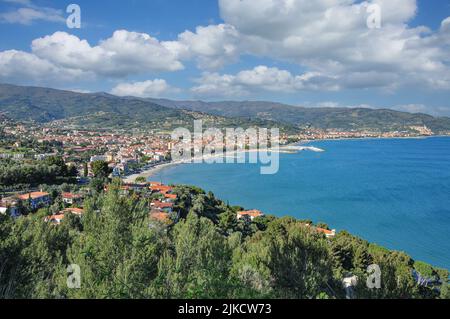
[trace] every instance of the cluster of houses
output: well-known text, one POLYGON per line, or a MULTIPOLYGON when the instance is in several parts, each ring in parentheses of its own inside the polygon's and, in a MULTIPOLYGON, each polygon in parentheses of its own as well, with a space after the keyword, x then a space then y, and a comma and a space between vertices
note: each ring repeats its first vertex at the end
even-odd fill
MULTIPOLYGON (((31 192, 23 194, 16 194, 11 196, 5 197, 0 200, 0 214, 10 214, 12 217, 17 218, 24 214, 25 207, 34 211, 35 211, 41 208, 49 207, 53 202, 49 193, 41 191, 37 192, 31 192)), ((78 215, 82 215, 83 209, 73 207, 78 207, 82 206, 84 197, 80 194, 77 194, 66 192, 61 193, 61 199, 64 204, 72 207, 67 208, 52 216, 46 218, 46 221, 58 224, 62 222, 65 214, 70 213, 78 215)))
POLYGON ((151 193, 156 195, 160 195, 158 199, 152 200, 150 204, 150 218, 164 223, 170 223, 173 219, 177 220, 179 217, 178 213, 175 213, 173 210, 174 203, 177 198, 177 194, 173 194, 173 189, 171 186, 167 186, 157 182, 150 182, 150 186, 149 186, 151 193))
MULTIPOLYGON (((237 214, 237 219, 240 220, 247 220, 252 221, 259 217, 262 217, 266 215, 262 212, 258 210, 248 210, 246 211, 239 211, 237 214)), ((311 226, 310 224, 306 224, 307 227, 312 227, 318 232, 325 235, 328 238, 332 238, 336 236, 336 230, 330 230, 318 227, 311 226)))
POLYGON ((36 210, 40 208, 49 206, 52 203, 50 195, 48 193, 40 191, 41 192, 34 192, 23 194, 18 194, 7 197, 2 198, 0 201, 0 213, 4 214, 9 213, 13 217, 19 217, 23 212, 23 206, 25 202, 28 204, 31 209, 36 210))
MULTIPOLYGON (((170 224, 177 221, 179 217, 178 212, 174 211, 174 206, 177 196, 173 191, 173 187, 157 182, 150 182, 146 183, 124 184, 120 187, 120 196, 128 196, 132 192, 139 194, 145 193, 146 198, 150 196, 149 207, 149 215, 151 219, 167 224, 170 224)), ((20 216, 25 202, 33 210, 50 206, 52 201, 49 193, 42 192, 34 192, 23 194, 19 194, 1 199, 0 204, 0 213, 4 214, 8 213, 15 218, 20 216)), ((78 216, 82 216, 84 212, 82 208, 84 199, 83 195, 66 192, 61 194, 61 198, 65 205, 69 207, 51 216, 45 218, 46 221, 54 224, 59 225, 67 214, 73 214, 78 216)), ((253 221, 259 217, 265 217, 264 213, 258 210, 249 210, 245 211, 239 211, 236 216, 238 220, 244 220, 253 221)), ((306 225, 325 235, 328 239, 336 236, 336 230, 331 230, 315 227, 310 225, 306 225)), ((106 191, 109 186, 105 186, 106 191)))

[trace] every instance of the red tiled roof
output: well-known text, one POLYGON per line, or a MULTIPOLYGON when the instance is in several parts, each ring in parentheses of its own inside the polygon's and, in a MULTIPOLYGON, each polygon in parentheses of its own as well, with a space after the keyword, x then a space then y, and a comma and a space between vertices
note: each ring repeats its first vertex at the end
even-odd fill
POLYGON ((159 185, 153 185, 155 186, 150 186, 150 189, 153 191, 155 191, 163 193, 168 193, 172 191, 173 189, 173 188, 169 186, 159 185))
POLYGON ((164 194, 165 198, 170 199, 177 199, 177 195, 173 194, 164 194))
POLYGON ((156 220, 157 220, 161 222, 168 222, 170 221, 170 217, 168 213, 156 211, 152 211, 150 214, 150 218, 156 220))
POLYGON ((29 198, 34 199, 41 198, 47 196, 49 196, 49 194, 45 192, 31 192, 33 193, 23 194, 17 197, 23 200, 28 200, 29 198))
POLYGON ((167 203, 158 201, 154 201, 150 204, 154 207, 161 209, 167 208, 171 208, 173 207, 173 203, 167 203))
POLYGON ((64 192, 63 194, 62 192, 62 197, 66 199, 80 199, 82 196, 78 194, 76 194, 64 192))
POLYGON ((258 210, 251 210, 247 211, 241 211, 237 213, 238 215, 243 216, 258 217, 265 216, 263 215, 265 214, 258 210))
POLYGON ((334 233, 333 231, 321 228, 316 228, 317 231, 326 235, 333 235, 334 233))
POLYGON ((79 208, 66 208, 68 209, 64 209, 61 213, 71 213, 76 215, 80 215, 84 214, 84 210, 79 208))

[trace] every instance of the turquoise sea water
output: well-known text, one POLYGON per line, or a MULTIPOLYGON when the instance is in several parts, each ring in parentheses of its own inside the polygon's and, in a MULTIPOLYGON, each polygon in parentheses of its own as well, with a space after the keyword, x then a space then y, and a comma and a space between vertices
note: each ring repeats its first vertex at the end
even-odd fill
POLYGON ((426 139, 400 139, 321 141, 308 144, 324 149, 324 154, 306 151, 295 154, 280 154, 280 172, 275 175, 259 175, 259 165, 241 164, 191 164, 171 167, 156 174, 150 179, 170 183, 195 185, 214 192, 220 199, 228 200, 230 204, 259 209, 265 212, 279 216, 290 215, 302 219, 325 222, 337 230, 345 230, 387 248, 405 251, 417 260, 422 260, 440 267, 450 268, 450 138, 438 137, 426 139))

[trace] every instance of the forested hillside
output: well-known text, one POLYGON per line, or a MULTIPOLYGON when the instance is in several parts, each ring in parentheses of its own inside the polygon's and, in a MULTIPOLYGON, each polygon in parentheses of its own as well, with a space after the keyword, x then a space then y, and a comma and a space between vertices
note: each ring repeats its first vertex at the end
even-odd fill
POLYGON ((346 298, 341 279, 346 276, 357 275, 360 281, 354 292, 356 298, 448 298, 448 272, 414 261, 405 253, 389 251, 343 232, 330 240, 305 225, 306 221, 268 216, 249 221, 236 219, 237 207, 232 207, 197 188, 179 186, 174 190, 178 197, 176 208, 181 214, 181 220, 166 225, 149 219, 147 202, 134 196, 119 197, 120 185, 115 181, 108 193, 94 195, 84 203, 86 213, 82 218, 70 214, 59 227, 43 221, 49 212, 43 209, 35 215, 14 220, 0 214, 0 298, 346 298), (378 264, 382 272, 382 289, 368 289, 365 284, 367 276, 366 267, 373 263, 378 264), (81 289, 70 289, 67 285, 67 265, 76 264, 81 268, 81 289), (430 278, 439 284, 426 286, 420 284, 413 275, 416 271, 425 278, 430 278))
POLYGON ((425 125, 431 129, 436 133, 440 133, 450 131, 450 118, 443 117, 438 118, 425 114, 414 114, 385 109, 353 108, 326 108, 318 107, 308 108, 263 101, 244 101, 240 102, 232 101, 214 102, 190 101, 176 101, 161 99, 149 99, 149 101, 172 108, 182 109, 186 109, 213 114, 232 117, 256 118, 293 124, 302 127, 313 126, 311 127, 326 129, 330 128, 348 130, 361 130, 366 129, 383 131, 402 130, 410 126, 425 125))

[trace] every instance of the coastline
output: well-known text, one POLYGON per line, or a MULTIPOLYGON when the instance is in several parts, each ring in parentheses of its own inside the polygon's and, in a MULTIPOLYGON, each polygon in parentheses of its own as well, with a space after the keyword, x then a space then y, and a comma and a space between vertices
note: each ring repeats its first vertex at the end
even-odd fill
MULTIPOLYGON (((384 140, 407 139, 426 139, 433 138, 446 137, 450 138, 450 135, 434 135, 432 136, 426 136, 404 137, 375 137, 347 138, 327 139, 323 139, 307 140, 289 144, 281 146, 280 148, 285 148, 284 150, 280 149, 279 153, 291 153, 296 151, 300 152, 305 150, 289 150, 290 147, 301 147, 311 143, 325 141, 340 141, 363 140, 384 140)), ((186 164, 193 164, 195 160, 199 158, 195 158, 189 162, 183 161, 178 161, 165 163, 156 165, 150 169, 146 170, 138 174, 134 174, 127 176, 121 178, 126 183, 134 183, 137 177, 142 177, 149 178, 163 170, 170 167, 175 166, 186 164)), ((233 154, 228 156, 235 156, 240 153, 248 153, 258 151, 267 151, 267 149, 257 150, 259 149, 254 149, 250 150, 234 151, 233 154)), ((219 155, 202 156, 203 161, 219 156, 225 156, 223 154, 219 155)))
MULTIPOLYGON (((232 152, 232 154, 228 155, 224 153, 222 154, 205 156, 194 158, 189 161, 175 161, 156 165, 150 169, 146 170, 138 174, 134 174, 127 176, 121 178, 126 183, 132 183, 139 177, 143 177, 148 178, 163 170, 172 166, 176 166, 186 164, 193 164, 196 160, 200 160, 204 161, 218 157, 224 157, 222 158, 230 157, 234 157, 240 154, 247 154, 252 152, 269 151, 268 149, 252 149, 248 150, 241 150, 232 152)), ((297 142, 292 144, 284 145, 280 147, 279 153, 292 153, 301 151, 305 150, 297 142), (291 147, 300 147, 297 150, 293 149, 288 149, 291 147)))

